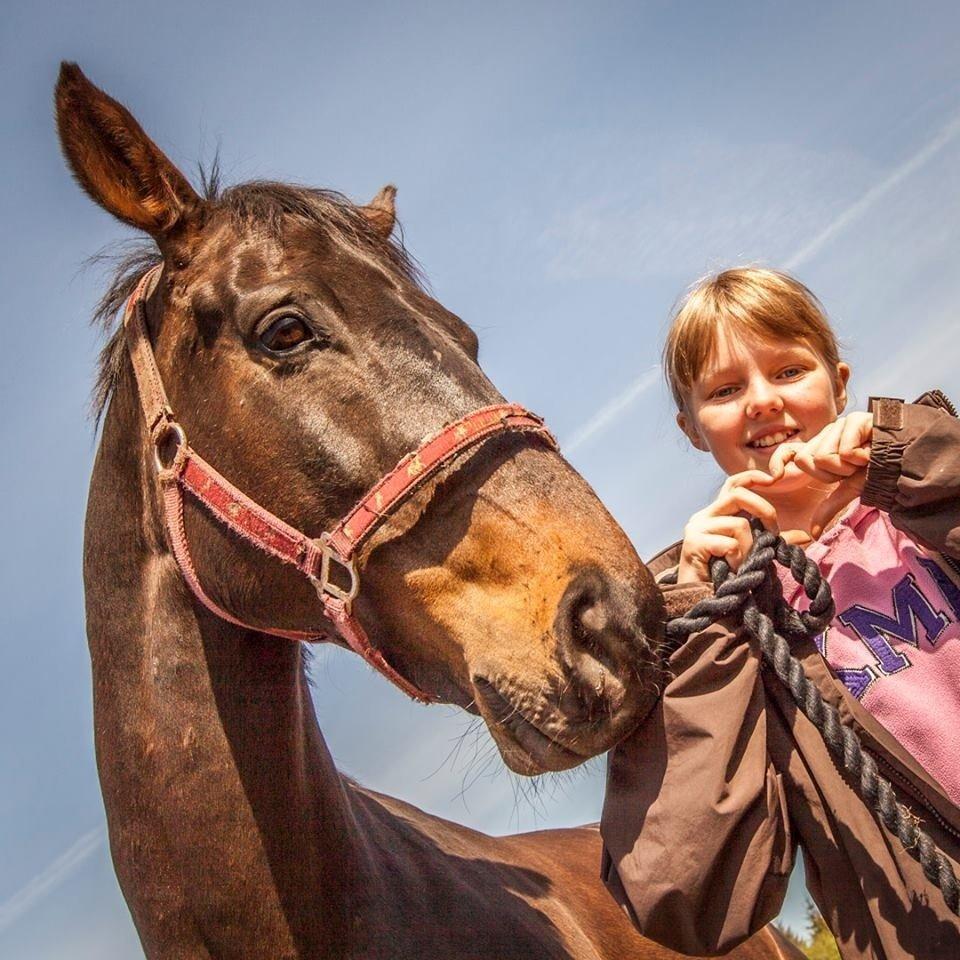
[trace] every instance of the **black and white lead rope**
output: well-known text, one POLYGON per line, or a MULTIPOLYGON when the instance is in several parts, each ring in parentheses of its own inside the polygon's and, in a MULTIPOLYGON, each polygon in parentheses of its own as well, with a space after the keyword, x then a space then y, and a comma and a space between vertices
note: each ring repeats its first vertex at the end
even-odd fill
POLYGON ((801 548, 764 529, 759 521, 752 521, 754 540, 752 551, 735 574, 723 559, 714 560, 710 566, 716 594, 697 603, 686 615, 669 621, 666 630, 667 647, 674 649, 692 634, 706 628, 722 618, 739 614, 746 632, 758 642, 762 655, 791 693, 796 704, 820 732, 832 756, 848 775, 853 789, 924 870, 926 877, 939 888, 950 911, 960 917, 960 884, 949 860, 919 825, 917 817, 898 799, 892 784, 879 773, 876 760, 864 748, 857 734, 841 723, 837 709, 825 701, 814 683, 807 678, 799 661, 791 654, 788 638, 815 637, 826 629, 834 616, 835 608, 830 587, 821 575, 817 564, 806 556, 801 548), (775 570, 775 562, 788 567, 810 601, 808 611, 797 611, 785 602, 775 570))

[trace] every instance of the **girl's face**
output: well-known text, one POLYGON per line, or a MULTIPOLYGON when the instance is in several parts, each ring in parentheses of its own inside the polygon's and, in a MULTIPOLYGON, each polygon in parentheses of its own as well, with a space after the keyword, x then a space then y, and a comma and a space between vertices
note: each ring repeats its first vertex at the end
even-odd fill
POLYGON ((697 449, 709 451, 728 476, 750 469, 766 470, 770 457, 779 444, 789 440, 796 442, 812 439, 823 427, 836 420, 846 403, 846 385, 851 369, 842 362, 832 371, 814 350, 800 341, 741 338, 725 329, 719 333, 715 351, 692 390, 685 410, 677 415, 678 424, 697 449))

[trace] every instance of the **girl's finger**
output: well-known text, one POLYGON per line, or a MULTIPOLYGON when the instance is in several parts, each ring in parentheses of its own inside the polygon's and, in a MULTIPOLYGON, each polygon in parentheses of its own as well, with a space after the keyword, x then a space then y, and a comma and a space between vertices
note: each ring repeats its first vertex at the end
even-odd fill
POLYGON ((872 415, 857 413, 838 420, 826 427, 797 454, 795 461, 799 467, 811 476, 824 482, 834 482, 839 479, 850 476, 869 462, 869 446, 863 447, 864 440, 869 441, 872 428, 872 415))
POLYGON ((797 442, 792 443, 786 442, 779 445, 770 458, 768 462, 768 467, 770 475, 773 479, 778 479, 783 476, 787 464, 793 461, 798 452, 803 448, 804 444, 797 442))
POLYGON ((768 530, 776 532, 778 528, 778 523, 776 511, 772 504, 753 490, 743 487, 737 487, 725 492, 703 512, 706 516, 730 516, 742 511, 760 519, 768 530))
POLYGON ((833 483, 853 473, 859 467, 844 462, 840 457, 838 451, 845 424, 838 420, 827 425, 796 454, 794 462, 799 468, 813 478, 822 482, 833 483))
POLYGON ((850 414, 845 419, 844 426, 837 451, 845 461, 863 465, 869 461, 870 451, 870 442, 872 438, 873 420, 872 414, 866 413, 850 414))
POLYGON ((860 447, 854 448, 846 452, 841 452, 840 457, 843 462, 854 465, 856 467, 861 468, 866 466, 870 463, 871 455, 871 450, 869 446, 867 447, 860 447))
POLYGON ((678 573, 678 583, 701 582, 709 583, 711 579, 709 567, 711 560, 716 557, 726 558, 733 568, 738 567, 740 562, 738 542, 734 539, 720 535, 702 533, 684 540, 678 573))
POLYGON ((720 535, 734 539, 739 546, 741 558, 746 556, 751 550, 753 543, 753 536, 748 520, 741 516, 713 516, 704 518, 701 523, 697 537, 720 535))
POLYGON ((810 448, 819 455, 830 455, 838 452, 845 424, 843 420, 838 419, 826 425, 810 442, 810 448))
POLYGON ((797 455, 794 462, 799 468, 813 478, 826 483, 832 483, 851 475, 861 469, 861 464, 851 463, 841 458, 838 453, 818 454, 814 452, 803 451, 797 455))
POLYGON ((813 537, 808 531, 796 529, 781 532, 781 536, 787 544, 797 545, 805 548, 813 541, 813 537))
POLYGON ((753 546, 753 536, 748 519, 741 517, 728 518, 731 522, 727 536, 730 536, 737 541, 739 557, 738 565, 748 556, 753 546))
POLYGON ((758 469, 752 469, 729 476, 721 488, 722 492, 738 487, 749 487, 754 485, 763 486, 770 485, 774 479, 770 474, 758 469))
POLYGON ((701 562, 705 571, 709 574, 709 561, 717 557, 725 559, 735 571, 742 561, 741 548, 737 540, 731 537, 712 534, 704 534, 697 544, 697 560, 701 562))

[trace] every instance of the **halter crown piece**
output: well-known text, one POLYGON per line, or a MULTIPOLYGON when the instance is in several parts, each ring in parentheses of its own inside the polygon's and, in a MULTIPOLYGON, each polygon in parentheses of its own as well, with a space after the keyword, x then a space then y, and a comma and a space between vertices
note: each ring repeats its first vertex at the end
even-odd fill
POLYGON ((145 300, 157 282, 162 266, 155 266, 142 277, 126 305, 123 328, 137 384, 141 407, 154 449, 154 459, 162 494, 166 527, 172 551, 183 576, 198 601, 223 620, 249 630, 293 640, 329 640, 326 630, 300 631, 248 625, 220 606, 204 591, 190 553, 183 518, 184 491, 188 493, 225 526, 262 551, 297 568, 315 586, 324 615, 347 645, 412 698, 425 703, 436 700, 396 671, 372 644, 351 608, 361 586, 356 558, 360 549, 397 507, 437 472, 492 437, 505 432, 533 433, 556 449, 557 443, 540 418, 513 403, 483 407, 448 425, 400 460, 396 467, 380 479, 331 530, 313 538, 284 522, 240 491, 189 446, 185 432, 175 417, 164 390, 145 322, 145 300), (342 587, 330 577, 333 567, 339 567, 349 579, 348 587, 342 587))

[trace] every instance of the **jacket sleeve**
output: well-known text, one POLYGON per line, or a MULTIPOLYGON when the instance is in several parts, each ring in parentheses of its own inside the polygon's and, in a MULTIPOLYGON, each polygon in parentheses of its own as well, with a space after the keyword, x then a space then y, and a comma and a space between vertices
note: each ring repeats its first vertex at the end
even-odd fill
MULTIPOLYGON (((610 754, 601 832, 604 840, 603 877, 610 891, 644 935, 672 949, 698 956, 724 954, 776 916, 782 904, 794 857, 782 781, 770 761, 767 749, 767 715, 758 652, 746 639, 717 625, 691 637, 670 659, 675 676, 649 718, 610 754)), ((664 595, 681 594, 690 587, 667 587, 664 595)), ((687 609, 699 596, 682 605, 687 609)))
POLYGON ((927 547, 960 560, 960 421, 950 411, 932 402, 949 403, 936 391, 912 405, 885 398, 872 400, 874 427, 871 445, 871 458, 861 499, 864 504, 878 507, 888 512, 893 525, 927 547))

